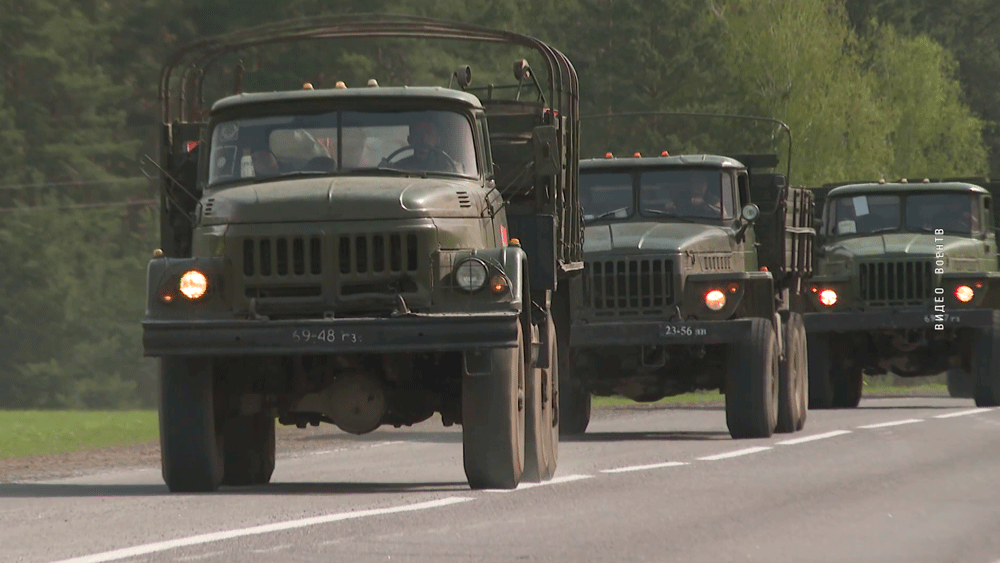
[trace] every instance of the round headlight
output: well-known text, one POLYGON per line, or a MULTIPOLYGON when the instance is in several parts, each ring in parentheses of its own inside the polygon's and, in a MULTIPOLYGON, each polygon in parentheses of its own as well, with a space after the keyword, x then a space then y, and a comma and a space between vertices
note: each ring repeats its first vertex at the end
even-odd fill
POLYGON ((966 303, 970 302, 974 296, 974 290, 970 287, 966 285, 961 285, 956 288, 954 292, 955 297, 959 302, 966 303))
POLYGON ((470 292, 476 291, 482 288, 486 284, 488 272, 486 265, 478 259, 468 259, 458 264, 455 270, 454 274, 457 285, 463 289, 470 292))
POLYGON ((206 293, 208 284, 206 275, 194 269, 183 274, 180 278, 178 288, 181 293, 189 299, 194 300, 201 298, 206 293))
POLYGON ((832 306, 836 303, 838 298, 837 294, 834 290, 830 289, 823 289, 819 294, 819 301, 825 306, 832 306))
POLYGON ((716 289, 706 292, 704 299, 706 306, 713 311, 719 311, 725 306, 726 300, 725 293, 716 289))

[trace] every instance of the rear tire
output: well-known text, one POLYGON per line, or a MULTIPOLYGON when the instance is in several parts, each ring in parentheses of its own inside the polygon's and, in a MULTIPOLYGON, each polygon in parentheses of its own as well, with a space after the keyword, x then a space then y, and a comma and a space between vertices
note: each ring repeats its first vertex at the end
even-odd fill
POLYGON ((214 492, 221 483, 223 475, 223 434, 216 407, 213 362, 212 358, 165 357, 160 360, 160 383, 159 416, 162 476, 170 492, 214 492))
POLYGON ((275 419, 266 413, 235 417, 226 422, 224 434, 225 455, 223 485, 239 486, 258 485, 269 483, 274 470, 276 449, 275 436, 275 419))
POLYGON ((530 368, 528 372, 530 376, 526 386, 528 391, 525 426, 526 430, 525 443, 525 466, 523 480, 529 482, 541 482, 551 479, 556 469, 558 452, 558 435, 559 429, 556 409, 553 408, 553 400, 557 398, 558 381, 558 362, 555 327, 550 318, 548 322, 548 338, 549 368, 530 368))
POLYGON ((831 373, 830 335, 823 333, 807 334, 808 374, 808 409, 829 409, 833 407, 834 394, 831 373))
POLYGON ((524 470, 525 450, 525 398, 524 341, 520 323, 517 325, 518 344, 516 348, 490 350, 491 360, 491 374, 463 375, 462 388, 463 456, 465 471, 470 487, 474 489, 515 489, 519 483, 524 470))
POLYGON ((973 363, 975 387, 974 392, 975 404, 979 407, 991 407, 1000 406, 1000 365, 1000 344, 998 330, 998 314, 994 312, 992 327, 980 328, 976 333, 973 351, 973 363))
POLYGON ((741 341, 729 345, 726 390, 726 414, 727 424, 732 438, 767 438, 773 434, 777 421, 779 349, 773 325, 769 319, 751 318, 750 329, 741 341))
POLYGON ((790 433, 803 429, 807 414, 808 404, 808 382, 806 336, 802 316, 798 313, 790 312, 784 327, 785 357, 779 367, 779 388, 778 415, 775 433, 790 433))

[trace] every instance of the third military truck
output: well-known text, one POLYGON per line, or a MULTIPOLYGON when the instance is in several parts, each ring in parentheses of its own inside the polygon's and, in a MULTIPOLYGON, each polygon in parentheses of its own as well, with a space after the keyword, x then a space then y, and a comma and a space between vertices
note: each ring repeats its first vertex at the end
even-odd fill
POLYGON ((821 239, 816 248, 816 276, 811 280, 806 323, 809 344, 810 404, 813 408, 852 408, 858 406, 864 385, 863 376, 890 373, 904 377, 928 376, 946 372, 951 396, 973 398, 978 406, 1000 405, 1000 316, 1000 275, 998 269, 994 200, 1000 185, 982 179, 928 180, 863 182, 820 188, 826 195, 822 211, 821 239))
MULTIPOLYGON (((354 435, 421 422, 439 413, 444 425, 461 424, 465 473, 472 488, 514 488, 522 479, 545 480, 555 472, 558 448, 558 346, 567 336, 567 280, 582 269, 582 230, 576 192, 578 153, 577 77, 567 58, 544 43, 518 34, 416 17, 365 15, 338 15, 278 23, 202 40, 178 51, 163 68, 161 80, 161 247, 149 264, 147 314, 143 322, 145 355, 160 358, 160 430, 163 475, 170 491, 211 491, 223 485, 251 485, 269 482, 275 465, 275 422, 302 427, 329 422, 354 435), (525 59, 517 59, 506 83, 475 88, 470 67, 438 71, 438 85, 302 83, 337 71, 338 55, 357 46, 358 38, 381 41, 420 40, 501 45, 529 52, 544 65, 537 76, 525 59), (321 69, 278 91, 244 92, 246 61, 270 61, 256 50, 307 41, 300 60, 325 51, 321 69), (232 60, 228 95, 207 106, 203 101, 212 83, 205 78, 232 60)), ((278 69, 299 72, 298 63, 278 69)))
MULTIPOLYGON (((623 396, 642 403, 697 390, 719 390, 725 394, 726 421, 731 435, 738 438, 755 438, 802 429, 807 411, 806 337, 802 319, 804 282, 811 270, 813 204, 809 190, 788 186, 787 174, 768 172, 779 164, 776 154, 719 155, 701 154, 615 157, 610 155, 580 161, 580 195, 585 225, 585 276, 572 282, 572 328, 561 387, 561 428, 564 434, 584 432, 589 422, 591 396, 623 396)), ((758 118, 777 125, 787 132, 784 123, 758 118)))

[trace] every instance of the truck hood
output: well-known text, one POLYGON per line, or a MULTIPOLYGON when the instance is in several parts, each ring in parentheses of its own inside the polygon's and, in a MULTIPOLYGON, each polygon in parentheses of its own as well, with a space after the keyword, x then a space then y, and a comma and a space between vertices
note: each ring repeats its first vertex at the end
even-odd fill
POLYGON ((936 251, 943 251, 947 256, 982 255, 984 241, 948 235, 936 237, 932 234, 918 233, 892 233, 888 234, 851 238, 826 244, 824 248, 829 255, 847 258, 869 258, 887 255, 934 258, 936 251), (944 246, 938 249, 938 243, 944 246))
POLYGON ((402 219, 428 217, 482 217, 485 191, 477 182, 459 179, 439 178, 357 177, 326 178, 301 178, 224 188, 208 195, 202 199, 200 216, 202 225, 312 221, 402 219))
POLYGON ((588 226, 585 230, 584 249, 585 253, 619 250, 660 252, 661 251, 733 251, 735 247, 731 232, 718 226, 693 223, 666 223, 632 222, 630 223, 614 223, 588 226))

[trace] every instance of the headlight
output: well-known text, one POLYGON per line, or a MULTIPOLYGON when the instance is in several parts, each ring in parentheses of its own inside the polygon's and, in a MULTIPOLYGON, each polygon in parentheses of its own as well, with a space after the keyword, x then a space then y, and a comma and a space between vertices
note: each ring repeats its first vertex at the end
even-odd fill
POLYGON ((704 299, 706 306, 713 311, 719 311, 725 306, 726 300, 726 296, 722 291, 715 289, 706 292, 704 299))
POLYGON ((824 289, 819 292, 819 301, 825 306, 832 306, 836 303, 838 298, 837 294, 834 290, 830 289, 824 289))
POLYGON ((190 270, 182 275, 179 280, 178 289, 184 296, 191 300, 195 300, 200 298, 206 293, 208 284, 206 275, 196 270, 190 270))
POLYGON ((954 290, 954 294, 956 298, 959 302, 966 303, 970 302, 974 296, 974 290, 970 287, 966 285, 961 285, 954 290))
POLYGON ((486 265, 481 261, 477 259, 468 259, 459 263, 455 269, 454 274, 457 285, 466 291, 473 292, 482 288, 486 283, 488 272, 486 265))

